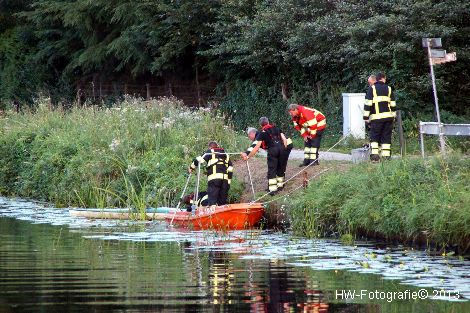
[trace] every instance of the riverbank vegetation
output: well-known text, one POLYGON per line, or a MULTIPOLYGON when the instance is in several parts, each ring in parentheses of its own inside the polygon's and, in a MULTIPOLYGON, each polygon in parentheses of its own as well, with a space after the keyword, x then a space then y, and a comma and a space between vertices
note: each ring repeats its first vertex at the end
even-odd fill
POLYGON ((439 158, 394 160, 378 164, 362 164, 352 167, 344 173, 325 174, 321 179, 314 182, 288 205, 292 223, 292 228, 297 234, 310 237, 330 235, 352 235, 358 237, 363 236, 432 245, 437 244, 438 248, 457 247, 463 252, 470 250, 470 159, 455 156, 445 160, 439 158))
MULTIPOLYGON (((229 151, 242 151, 239 145, 244 143, 240 135, 228 126, 223 116, 201 109, 192 110, 183 106, 181 102, 174 99, 143 101, 133 98, 128 98, 112 108, 82 107, 66 111, 59 109, 51 110, 47 99, 38 100, 36 111, 22 114, 10 113, 0 120, 0 194, 13 195, 52 202, 57 206, 74 206, 97 207, 128 206, 139 208, 176 204, 186 180, 185 174, 192 158, 205 152, 209 140, 215 140, 229 151)), ((235 200, 241 193, 241 184, 235 180, 232 185, 231 195, 235 200)), ((194 190, 195 180, 193 176, 187 192, 194 190)), ((203 191, 205 179, 201 179, 203 191)))

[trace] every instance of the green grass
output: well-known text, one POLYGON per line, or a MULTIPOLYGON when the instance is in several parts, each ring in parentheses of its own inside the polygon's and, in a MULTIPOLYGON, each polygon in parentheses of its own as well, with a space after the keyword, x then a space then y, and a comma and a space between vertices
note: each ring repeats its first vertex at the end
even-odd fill
POLYGON ((470 159, 454 156, 447 160, 436 158, 424 160, 420 158, 396 160, 379 164, 361 164, 351 168, 347 173, 330 173, 313 183, 289 205, 289 210, 293 229, 297 234, 311 237, 328 235, 333 233, 359 235, 376 235, 388 239, 398 239, 404 241, 412 241, 423 238, 442 247, 456 245, 463 251, 468 251, 470 244, 470 159))
MULTIPOLYGON (((185 173, 192 159, 206 150, 208 141, 215 140, 228 151, 243 151, 243 135, 237 133, 225 121, 223 116, 203 110, 190 110, 174 99, 163 99, 146 102, 131 97, 111 108, 85 107, 65 111, 61 109, 52 110, 48 107, 46 99, 39 100, 37 111, 22 114, 10 113, 0 120, 0 193, 49 201, 61 206, 108 207, 116 206, 142 208, 149 206, 174 205, 178 200, 186 179, 185 173)), ((234 180, 231 190, 231 199, 237 199, 241 193, 240 182, 234 180)), ((194 190, 195 180, 192 178, 187 192, 194 190)))

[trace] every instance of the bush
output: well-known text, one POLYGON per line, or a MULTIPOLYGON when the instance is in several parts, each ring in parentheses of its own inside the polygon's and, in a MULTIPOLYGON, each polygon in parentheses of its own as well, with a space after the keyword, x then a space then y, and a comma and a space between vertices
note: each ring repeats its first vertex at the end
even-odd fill
MULTIPOLYGON (((45 99, 39 100, 37 112, 21 114, 10 113, 1 121, 0 157, 3 161, 0 170, 0 190, 2 194, 30 197, 40 200, 52 201, 58 206, 83 206, 92 207, 115 206, 130 206, 134 207, 172 205, 176 204, 186 180, 185 172, 193 158, 205 151, 209 140, 216 140, 228 151, 242 151, 240 136, 227 125, 222 116, 203 110, 191 110, 175 99, 162 99, 146 102, 132 98, 127 98, 114 107, 101 109, 95 107, 73 108, 69 111, 50 110, 45 99)), ((231 193, 232 201, 239 196, 239 182, 235 181, 231 193)), ((193 178, 187 190, 194 188, 195 182, 193 178)))

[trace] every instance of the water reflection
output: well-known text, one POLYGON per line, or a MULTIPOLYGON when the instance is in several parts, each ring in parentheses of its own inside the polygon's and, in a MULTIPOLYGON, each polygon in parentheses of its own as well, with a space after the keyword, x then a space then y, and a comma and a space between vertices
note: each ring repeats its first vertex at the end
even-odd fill
POLYGON ((93 221, 72 218, 63 210, 50 209, 26 202, 13 202, 0 198, 0 312, 172 312, 427 312, 431 311, 470 312, 470 302, 460 303, 430 300, 386 302, 363 299, 336 299, 336 290, 380 290, 384 291, 417 290, 419 286, 402 285, 411 280, 420 280, 413 275, 431 276, 422 280, 423 284, 458 286, 468 295, 469 281, 469 262, 453 258, 431 258, 419 252, 410 251, 403 255, 403 249, 389 250, 378 250, 371 246, 345 247, 333 241, 320 240, 315 242, 263 231, 226 233, 182 232, 169 229, 162 223, 130 223, 107 221, 93 221), (418 272, 424 266, 428 267, 428 272, 418 272), (368 262, 369 268, 362 266, 360 262, 368 262))

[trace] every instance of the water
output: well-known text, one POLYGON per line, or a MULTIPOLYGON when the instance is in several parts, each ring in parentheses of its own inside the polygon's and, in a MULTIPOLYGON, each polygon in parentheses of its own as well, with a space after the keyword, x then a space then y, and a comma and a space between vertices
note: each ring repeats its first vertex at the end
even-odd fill
POLYGON ((455 257, 431 257, 420 251, 406 250, 402 248, 378 249, 372 244, 363 243, 353 247, 342 245, 336 241, 323 239, 313 241, 267 231, 245 231, 224 233, 187 231, 170 228, 163 222, 92 221, 82 218, 71 217, 67 210, 50 208, 31 202, 0 198, 0 312, 278 312, 470 312, 470 261, 455 257), (422 296, 427 299, 410 299, 412 293, 422 296))

